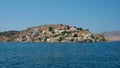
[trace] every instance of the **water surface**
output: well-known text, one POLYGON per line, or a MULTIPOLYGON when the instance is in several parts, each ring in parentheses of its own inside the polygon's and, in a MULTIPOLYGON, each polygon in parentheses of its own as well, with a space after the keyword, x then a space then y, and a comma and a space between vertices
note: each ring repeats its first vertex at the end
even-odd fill
POLYGON ((120 42, 106 42, 104 43, 0 43, 0 68, 120 68, 120 42))

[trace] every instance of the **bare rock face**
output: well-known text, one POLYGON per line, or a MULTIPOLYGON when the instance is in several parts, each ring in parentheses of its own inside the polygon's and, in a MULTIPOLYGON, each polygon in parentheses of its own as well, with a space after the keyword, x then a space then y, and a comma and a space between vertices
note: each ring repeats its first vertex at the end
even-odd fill
POLYGON ((120 41, 120 31, 114 31, 112 32, 103 32, 102 34, 105 38, 107 41, 120 41))
POLYGON ((78 28, 74 26, 72 26, 61 24, 51 24, 47 25, 44 25, 36 27, 32 27, 22 31, 18 34, 15 34, 18 36, 13 40, 17 42, 22 42, 26 41, 27 42, 98 42, 105 41, 104 37, 101 35, 93 34, 90 32, 81 28, 78 28))

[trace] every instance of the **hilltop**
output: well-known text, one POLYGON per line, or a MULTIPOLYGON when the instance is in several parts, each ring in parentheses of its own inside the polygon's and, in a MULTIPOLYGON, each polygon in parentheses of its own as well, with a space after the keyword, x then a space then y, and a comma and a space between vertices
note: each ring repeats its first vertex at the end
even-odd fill
POLYGON ((80 28, 79 28, 75 26, 71 26, 63 24, 47 24, 49 25, 45 25, 34 27, 28 28, 24 30, 17 32, 14 33, 14 35, 10 35, 13 37, 11 39, 9 35, 9 38, 8 36, 4 36, 4 38, 2 35, 3 39, 5 39, 1 41, 5 41, 4 40, 6 41, 10 40, 8 41, 21 42, 100 42, 105 41, 105 39, 102 35, 98 34, 94 34, 90 32, 87 30, 80 28))

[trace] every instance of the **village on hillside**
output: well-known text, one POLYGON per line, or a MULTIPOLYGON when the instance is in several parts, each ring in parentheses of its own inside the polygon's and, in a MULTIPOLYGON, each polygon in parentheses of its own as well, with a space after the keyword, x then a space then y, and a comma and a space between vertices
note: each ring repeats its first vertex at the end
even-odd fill
POLYGON ((9 36, 0 35, 0 41, 3 42, 101 42, 105 41, 105 39, 102 35, 98 34, 94 34, 90 32, 88 31, 90 30, 81 29, 83 28, 78 28, 74 26, 65 25, 61 24, 50 24, 48 25, 44 25, 36 27, 32 27, 25 30, 19 31, 21 32, 14 33, 9 36))

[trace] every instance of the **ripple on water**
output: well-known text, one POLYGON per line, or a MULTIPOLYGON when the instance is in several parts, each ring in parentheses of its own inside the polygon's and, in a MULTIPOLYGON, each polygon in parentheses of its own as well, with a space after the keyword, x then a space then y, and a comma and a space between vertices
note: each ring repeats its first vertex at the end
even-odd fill
POLYGON ((49 43, 28 43, 30 44, 24 43, 25 44, 17 43, 7 43, 1 44, 0 42, 0 68, 120 68, 120 43, 117 43, 119 42, 113 44, 113 42, 111 43, 49 43))

